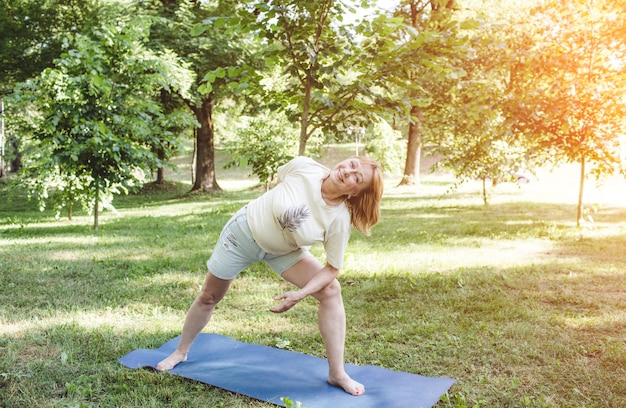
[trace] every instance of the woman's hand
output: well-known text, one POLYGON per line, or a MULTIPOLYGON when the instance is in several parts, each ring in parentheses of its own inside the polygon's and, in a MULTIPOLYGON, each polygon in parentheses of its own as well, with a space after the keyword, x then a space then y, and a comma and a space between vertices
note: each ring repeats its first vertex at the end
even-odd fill
POLYGON ((282 303, 276 307, 270 308, 270 311, 276 313, 282 313, 290 309, 298 303, 303 298, 299 292, 301 291, 290 291, 277 296, 273 299, 278 301, 282 300, 282 303))

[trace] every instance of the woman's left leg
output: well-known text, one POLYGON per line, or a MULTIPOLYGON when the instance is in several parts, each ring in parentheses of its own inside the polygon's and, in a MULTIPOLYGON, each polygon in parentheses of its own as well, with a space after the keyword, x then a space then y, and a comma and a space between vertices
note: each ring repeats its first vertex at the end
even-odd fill
MULTIPOLYGON (((318 321, 319 329, 325 345, 329 367, 328 382, 343 389, 353 395, 362 395, 365 390, 362 384, 354 380, 345 372, 344 363, 344 353, 346 330, 346 319, 340 284, 336 279, 327 286, 313 295, 319 302, 318 321)), ((283 272, 281 277, 301 288, 318 272, 324 267, 316 258, 306 257, 298 262, 293 266, 283 272)))

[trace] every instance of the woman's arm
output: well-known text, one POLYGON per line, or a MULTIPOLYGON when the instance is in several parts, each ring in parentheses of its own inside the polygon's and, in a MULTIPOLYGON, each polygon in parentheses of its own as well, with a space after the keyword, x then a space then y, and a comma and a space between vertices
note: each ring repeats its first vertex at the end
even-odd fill
POLYGON ((269 310, 275 313, 281 313, 290 309, 294 306, 301 300, 310 295, 319 291, 330 284, 339 275, 339 270, 327 263, 320 271, 313 276, 305 286, 298 290, 284 293, 274 298, 276 300, 282 300, 281 304, 269 310))

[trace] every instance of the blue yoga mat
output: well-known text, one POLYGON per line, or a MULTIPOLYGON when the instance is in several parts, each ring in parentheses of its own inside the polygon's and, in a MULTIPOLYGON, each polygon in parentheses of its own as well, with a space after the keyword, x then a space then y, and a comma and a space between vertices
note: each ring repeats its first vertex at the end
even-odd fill
MULTIPOLYGON (((281 398, 286 397, 295 402, 300 402, 305 408, 355 408, 432 407, 455 381, 448 378, 433 378, 371 366, 361 366, 346 364, 348 374, 365 385, 366 393, 360 396, 353 396, 336 387, 330 386, 327 382, 328 365, 325 359, 291 351, 237 341, 221 335, 201 333, 194 342, 186 361, 173 368, 169 373, 215 386, 230 391, 281 406, 285 406, 281 398)), ((119 362, 129 368, 156 367, 157 363, 166 357, 177 347, 178 337, 155 350, 141 349, 133 351, 122 357, 119 362)))

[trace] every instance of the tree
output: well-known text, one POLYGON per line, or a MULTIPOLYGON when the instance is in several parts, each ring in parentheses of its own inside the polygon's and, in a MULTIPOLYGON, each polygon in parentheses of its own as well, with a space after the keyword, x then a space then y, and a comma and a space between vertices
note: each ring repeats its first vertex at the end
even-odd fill
POLYGON ((623 73, 626 50, 626 4, 622 1, 599 0, 591 2, 584 0, 570 0, 565 2, 549 1, 534 10, 532 22, 536 30, 527 33, 525 47, 517 50, 517 58, 512 74, 512 100, 507 106, 507 112, 516 129, 528 135, 539 149, 550 152, 554 162, 578 162, 580 166, 580 178, 577 211, 577 226, 581 223, 584 213, 584 181, 589 173, 598 178, 618 171, 621 163, 619 154, 621 138, 626 134, 626 78, 623 73))
POLYGON ((234 16, 238 1, 224 0, 210 2, 202 1, 170 0, 151 0, 140 3, 148 14, 157 17, 153 26, 150 45, 154 49, 170 49, 191 66, 196 75, 196 81, 189 94, 182 97, 184 102, 193 113, 199 126, 195 132, 195 146, 194 159, 195 167, 192 191, 214 191, 221 190, 215 175, 215 129, 213 115, 216 105, 222 100, 232 95, 231 89, 226 86, 226 82, 219 77, 210 91, 200 92, 205 82, 204 76, 207 72, 226 67, 234 67, 247 64, 254 65, 255 58, 253 44, 249 42, 244 44, 242 34, 223 26, 204 31, 197 27, 203 27, 202 22, 224 21, 224 16, 234 16))
POLYGON ((150 148, 175 142, 171 135, 161 127, 168 120, 156 99, 159 90, 187 86, 184 80, 173 80, 184 68, 177 65, 173 55, 151 53, 143 44, 147 39, 149 24, 145 19, 136 18, 128 20, 119 19, 95 28, 90 38, 79 33, 69 37, 65 43, 67 51, 55 61, 55 67, 44 70, 40 76, 21 84, 11 99, 35 110, 38 115, 30 132, 32 138, 25 153, 26 168, 22 176, 30 190, 43 205, 53 187, 60 198, 59 206, 67 206, 70 217, 72 203, 76 198, 94 212, 94 228, 98 227, 99 207, 111 202, 112 194, 131 185, 144 170, 160 164, 150 148))
MULTIPOLYGON (((45 2, 29 0, 0 0, 0 104, 4 104, 2 99, 11 93, 15 84, 33 77, 52 65, 53 60, 61 54, 63 36, 78 29, 85 20, 91 17, 96 2, 91 0, 50 0, 45 2)), ((18 137, 5 131, 3 120, 0 124, 0 177, 6 175, 5 165, 8 159, 12 162, 11 171, 16 172, 21 168, 21 150, 20 141, 18 137), (7 155, 6 151, 12 151, 12 155, 7 155)))
POLYGON ((31 0, 0 0, 0 94, 5 96, 11 92, 14 84, 36 76, 46 68, 52 66, 53 60, 61 54, 63 38, 69 33, 78 31, 86 20, 92 18, 97 2, 93 0, 49 0, 44 2, 31 0))
POLYGON ((453 171, 456 178, 455 187, 468 180, 481 179, 483 183, 483 201, 487 204, 489 198, 487 181, 491 179, 491 184, 504 180, 515 180, 514 173, 521 169, 533 168, 535 164, 546 162, 546 152, 538 148, 528 133, 521 132, 515 125, 515 119, 508 115, 506 105, 515 99, 512 82, 514 82, 517 51, 527 46, 526 33, 532 29, 528 24, 530 8, 537 2, 530 0, 522 2, 481 2, 481 7, 466 8, 466 1, 458 1, 459 8, 454 13, 454 20, 460 21, 459 32, 467 39, 465 45, 447 56, 446 61, 461 70, 462 75, 448 75, 436 81, 427 81, 425 85, 429 90, 433 102, 426 111, 423 122, 425 130, 432 147, 431 152, 441 158, 436 165, 453 171))
MULTIPOLYGON (((513 132, 507 125, 505 116, 502 111, 502 106, 506 98, 510 52, 507 48, 507 40, 516 34, 509 27, 519 26, 511 16, 499 15, 486 19, 483 10, 472 10, 478 17, 470 19, 475 23, 463 26, 468 36, 467 51, 453 56, 454 63, 463 69, 463 77, 440 88, 445 90, 445 94, 434 97, 436 113, 428 116, 428 126, 435 131, 430 140, 434 146, 432 152, 441 157, 436 166, 452 170, 456 179, 455 187, 469 180, 479 179, 483 181, 482 196, 486 205, 489 198, 487 180, 491 180, 493 185, 500 180, 513 179, 512 174, 527 162, 527 148, 519 133, 513 132)), ((489 6, 489 13, 494 13, 493 7, 489 6)))
POLYGON ((227 147, 233 154, 233 158, 225 167, 238 166, 242 167, 251 165, 253 174, 259 177, 260 182, 264 185, 266 190, 268 190, 277 173, 278 167, 284 164, 294 157, 296 151, 297 139, 294 129, 284 116, 266 113, 253 118, 246 118, 248 123, 243 124, 237 131, 239 137, 237 141, 230 143, 227 147))
MULTIPOLYGON (((344 17, 355 12, 348 2, 327 0, 317 1, 297 1, 252 1, 245 10, 249 12, 243 15, 241 25, 256 34, 269 44, 264 55, 267 63, 280 67, 281 77, 279 81, 274 81, 275 87, 266 88, 265 104, 272 109, 278 109, 286 113, 289 119, 300 124, 299 154, 305 154, 308 140, 315 134, 323 131, 329 134, 345 131, 353 127, 365 126, 370 120, 375 109, 374 102, 373 80, 381 77, 375 75, 376 67, 362 49, 357 23, 343 23, 344 17)), ((368 7, 363 1, 361 7, 368 7)))
POLYGON ((438 104, 434 101, 437 95, 445 97, 448 91, 454 86, 454 82, 465 73, 453 64, 464 52, 465 40, 458 34, 459 25, 452 17, 457 2, 453 0, 409 0, 400 3, 395 13, 403 18, 406 25, 403 36, 407 44, 397 60, 406 66, 388 68, 402 74, 410 85, 403 90, 410 102, 410 109, 406 117, 408 124, 406 161, 401 185, 419 184, 420 161, 423 141, 425 115, 440 115, 439 111, 431 108, 438 104))

